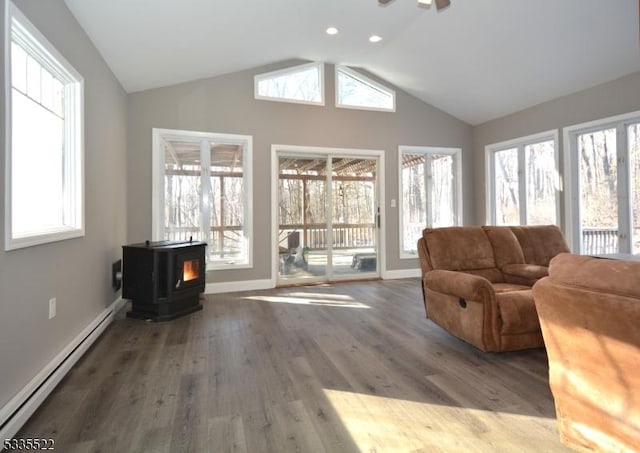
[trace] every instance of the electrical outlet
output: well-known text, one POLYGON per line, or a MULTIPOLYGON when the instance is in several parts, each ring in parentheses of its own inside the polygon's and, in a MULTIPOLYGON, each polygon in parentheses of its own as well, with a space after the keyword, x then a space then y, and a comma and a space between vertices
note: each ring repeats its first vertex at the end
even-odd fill
POLYGON ((49 300, 49 319, 51 319, 56 316, 56 298, 54 297, 49 300))

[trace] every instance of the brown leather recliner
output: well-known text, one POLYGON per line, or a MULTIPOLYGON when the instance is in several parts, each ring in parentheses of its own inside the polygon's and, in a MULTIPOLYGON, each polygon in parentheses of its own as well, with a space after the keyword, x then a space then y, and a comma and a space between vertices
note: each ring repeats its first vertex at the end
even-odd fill
POLYGON ((549 276, 534 284, 533 293, 548 355, 550 384, 555 403, 561 440, 570 447, 584 451, 608 451, 623 452, 640 451, 640 262, 623 261, 568 254, 561 254, 551 261, 549 276))

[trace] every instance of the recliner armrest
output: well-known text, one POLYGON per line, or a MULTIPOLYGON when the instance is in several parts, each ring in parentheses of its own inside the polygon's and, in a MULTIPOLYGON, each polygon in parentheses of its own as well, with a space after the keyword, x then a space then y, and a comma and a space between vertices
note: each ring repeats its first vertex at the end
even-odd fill
POLYGON ((457 297, 461 297, 467 300, 474 300, 479 301, 491 296, 494 292, 491 282, 484 277, 463 272, 446 270, 434 270, 425 274, 424 279, 427 289, 457 297))

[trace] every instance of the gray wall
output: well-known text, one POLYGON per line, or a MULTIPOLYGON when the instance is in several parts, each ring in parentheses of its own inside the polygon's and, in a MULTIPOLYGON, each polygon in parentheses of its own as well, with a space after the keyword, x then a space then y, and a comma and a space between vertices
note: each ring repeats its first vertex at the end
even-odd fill
MULTIPOLYGON (((560 168, 562 172, 563 146, 562 128, 573 125, 640 110, 640 71, 616 80, 585 90, 549 101, 502 118, 476 126, 473 130, 473 163, 475 188, 474 201, 476 208, 475 217, 480 224, 485 222, 486 183, 485 178, 485 146, 496 143, 554 129, 559 129, 559 143, 560 168)), ((564 206, 562 206, 561 220, 564 220, 564 206)))
MULTIPOLYGON (((334 108, 334 66, 325 64, 326 99, 324 107, 255 100, 253 94, 254 74, 302 63, 290 61, 264 67, 178 85, 131 94, 129 100, 128 230, 128 240, 135 242, 151 239, 152 127, 252 135, 253 139, 254 186, 253 191, 254 223, 254 269, 217 271, 208 276, 208 281, 225 281, 267 279, 271 277, 270 148, 272 144, 280 144, 385 150, 385 186, 386 212, 386 266, 388 270, 418 268, 417 260, 399 260, 398 209, 389 207, 390 199, 398 199, 397 145, 451 146, 463 148, 463 181, 471 181, 471 126, 397 89, 397 112, 389 113, 334 108)), ((466 203, 464 211, 465 222, 472 221, 473 208, 466 203)), ((472 184, 465 184, 465 199, 471 199, 472 184)))
MULTIPOLYGON (((0 253, 0 408, 5 404, 100 313, 119 296, 111 290, 111 263, 121 256, 121 246, 126 241, 126 94, 85 34, 61 0, 15 0, 15 4, 85 78, 85 155, 86 237, 0 253), (57 296, 57 316, 48 321, 48 299, 57 296)), ((0 174, 4 175, 5 156, 4 141, 4 108, 1 119, 2 141, 0 148, 0 174)), ((0 184, 0 211, 4 217, 4 185, 0 184)), ((3 221, 0 225, 0 237, 4 237, 3 221)), ((0 76, 4 84, 4 71, 0 71, 0 76)))

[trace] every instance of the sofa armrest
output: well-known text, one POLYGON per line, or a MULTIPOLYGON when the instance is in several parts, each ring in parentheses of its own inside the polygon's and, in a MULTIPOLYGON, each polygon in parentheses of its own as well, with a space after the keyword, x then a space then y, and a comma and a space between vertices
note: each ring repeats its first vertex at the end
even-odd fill
POLYGON ((425 274, 424 280, 427 288, 434 291, 469 300, 481 301, 493 294, 494 290, 490 282, 485 278, 480 276, 457 271, 441 270, 434 270, 425 274))
POLYGON ((548 275, 548 267, 534 264, 507 264, 501 267, 501 271, 505 274, 512 276, 525 278, 534 282, 548 275))

